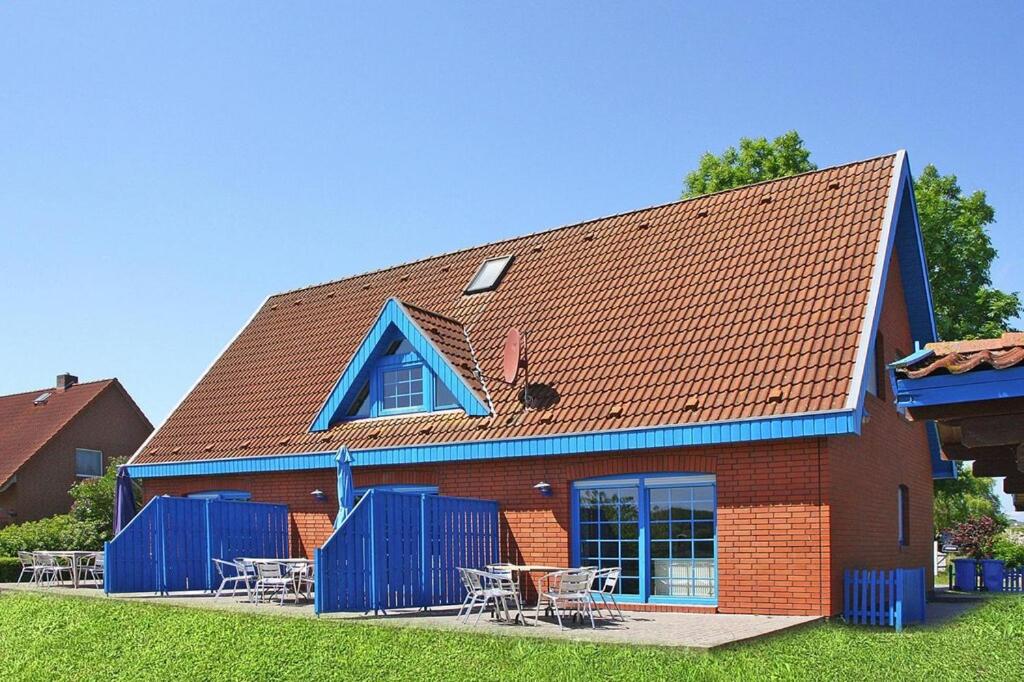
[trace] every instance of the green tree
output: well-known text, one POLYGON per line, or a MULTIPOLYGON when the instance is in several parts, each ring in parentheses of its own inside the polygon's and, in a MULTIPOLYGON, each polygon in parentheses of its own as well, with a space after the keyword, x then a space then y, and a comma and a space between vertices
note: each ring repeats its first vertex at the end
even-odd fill
POLYGON ((688 198, 767 180, 775 179, 813 170, 818 167, 810 161, 810 153, 797 131, 790 131, 770 141, 766 137, 740 139, 739 148, 730 147, 719 156, 706 152, 701 156, 697 168, 685 176, 682 197, 688 198))
POLYGON ((936 532, 947 531, 975 517, 991 517, 1000 529, 1006 528, 1009 520, 1001 510, 999 499, 993 488, 993 479, 973 476, 969 469, 961 463, 957 463, 958 475, 956 479, 937 480, 934 484, 934 523, 936 532))
POLYGON ((1010 320, 1020 314, 1021 304, 1018 294, 999 291, 991 286, 991 266, 997 254, 986 228, 994 222, 995 214, 982 190, 964 195, 955 175, 940 175, 935 165, 927 165, 915 182, 915 196, 928 264, 939 337, 948 340, 996 337, 1009 328, 1010 320))
MULTIPOLYGON (((73 485, 69 492, 74 501, 70 512, 71 516, 80 521, 93 522, 110 526, 112 531, 112 526, 117 469, 119 465, 124 463, 124 459, 114 460, 110 462, 104 474, 100 477, 87 479, 73 485)), ((136 489, 136 503, 141 497, 136 489)))

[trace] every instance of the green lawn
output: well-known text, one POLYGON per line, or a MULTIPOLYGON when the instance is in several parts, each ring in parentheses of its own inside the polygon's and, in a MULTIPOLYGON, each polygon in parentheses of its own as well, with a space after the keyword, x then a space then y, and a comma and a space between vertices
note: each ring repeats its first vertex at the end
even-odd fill
POLYGON ((184 679, 188 680, 429 678, 434 679, 588 679, 759 680, 763 679, 922 680, 1021 680, 1024 676, 1024 597, 997 597, 958 621, 936 628, 914 628, 902 633, 832 624, 812 626, 777 637, 709 654, 648 647, 612 646, 452 632, 270 616, 260 616, 90 598, 69 598, 46 595, 7 593, 0 596, 0 680, 184 679))

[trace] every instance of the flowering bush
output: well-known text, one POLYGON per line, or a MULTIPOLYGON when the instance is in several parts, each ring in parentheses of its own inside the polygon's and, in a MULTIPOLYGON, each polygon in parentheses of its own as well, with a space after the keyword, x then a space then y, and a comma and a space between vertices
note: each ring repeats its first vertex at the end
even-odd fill
POLYGON ((974 516, 953 527, 950 532, 950 540, 959 547, 959 553, 973 559, 983 559, 991 556, 996 538, 1000 531, 998 524, 990 516, 974 516))

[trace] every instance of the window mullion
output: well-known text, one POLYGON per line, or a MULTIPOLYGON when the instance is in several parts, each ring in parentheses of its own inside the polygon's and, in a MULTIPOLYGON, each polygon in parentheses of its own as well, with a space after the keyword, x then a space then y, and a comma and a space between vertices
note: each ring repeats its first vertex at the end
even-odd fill
POLYGON ((642 602, 648 602, 650 598, 650 573, 651 557, 650 544, 648 490, 642 478, 637 489, 638 512, 639 558, 639 577, 640 587, 639 592, 642 602))

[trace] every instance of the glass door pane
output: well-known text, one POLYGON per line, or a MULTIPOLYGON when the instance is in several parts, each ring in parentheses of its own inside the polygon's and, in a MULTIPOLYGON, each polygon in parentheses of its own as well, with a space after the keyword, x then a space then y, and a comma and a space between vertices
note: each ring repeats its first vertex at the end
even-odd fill
POLYGON ((608 487, 604 488, 588 488, 579 490, 580 558, 581 565, 602 568, 620 567, 622 576, 616 588, 617 594, 640 595, 639 565, 640 559, 639 536, 639 514, 638 491, 637 487, 608 487))
POLYGON ((650 537, 650 595, 655 596, 688 597, 715 597, 715 551, 714 490, 712 486, 679 486, 675 487, 652 487, 647 490, 650 537))

